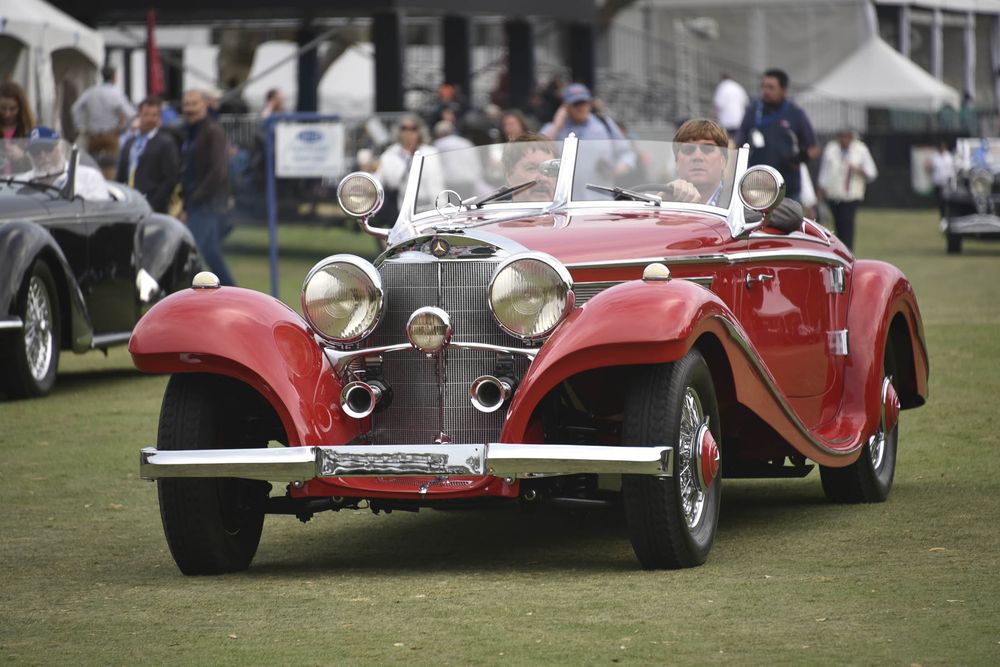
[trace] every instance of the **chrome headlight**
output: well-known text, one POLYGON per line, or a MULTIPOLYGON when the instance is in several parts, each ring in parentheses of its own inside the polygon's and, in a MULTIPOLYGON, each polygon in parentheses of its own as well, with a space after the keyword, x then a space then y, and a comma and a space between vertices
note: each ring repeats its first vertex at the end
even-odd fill
POLYGON ((970 192, 975 199, 986 199, 991 193, 993 185, 993 175, 988 171, 981 169, 976 169, 970 174, 969 183, 970 192))
POLYGON ((353 172, 345 177, 338 186, 337 191, 338 202, 343 210, 349 215, 356 217, 366 217, 374 214, 380 209, 384 201, 384 189, 377 179, 365 172, 353 172))
POLYGON ((301 301, 304 315, 310 326, 325 339, 340 343, 347 343, 359 340, 372 332, 378 323, 384 310, 385 298, 380 275, 369 262, 351 255, 333 255, 316 264, 308 274, 302 288, 301 301))
POLYGON ((555 258, 543 253, 523 253, 508 258, 497 269, 490 282, 488 303, 494 316, 500 327, 512 335, 525 339, 540 339, 551 333, 573 308, 575 295, 572 290, 572 279, 568 271, 555 258))
POLYGON ((758 165, 747 170, 739 182, 738 193, 741 200, 745 206, 751 209, 765 213, 770 211, 779 204, 784 197, 785 191, 785 181, 778 171, 768 166, 758 165))

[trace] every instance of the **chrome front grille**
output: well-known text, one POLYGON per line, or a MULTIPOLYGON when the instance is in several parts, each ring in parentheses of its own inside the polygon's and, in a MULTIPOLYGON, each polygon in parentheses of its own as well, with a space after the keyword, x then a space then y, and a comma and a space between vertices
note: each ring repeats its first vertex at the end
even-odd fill
MULTIPOLYGON (((381 374, 394 393, 391 406, 372 415, 372 444, 413 444, 433 442, 442 430, 456 443, 475 443, 496 441, 502 428, 504 410, 485 415, 472 407, 469 398, 469 387, 478 376, 495 372, 496 354, 481 351, 449 349, 441 362, 415 350, 384 355, 381 374)), ((422 306, 438 306, 449 314, 454 331, 453 339, 513 347, 525 347, 522 342, 502 331, 494 321, 487 305, 487 286, 498 262, 482 260, 447 260, 430 262, 386 261, 379 268, 387 298, 387 313, 366 345, 377 346, 406 342, 405 325, 413 311, 422 306)), ((527 368, 528 361, 517 356, 514 360, 515 375, 521 376, 527 368)))

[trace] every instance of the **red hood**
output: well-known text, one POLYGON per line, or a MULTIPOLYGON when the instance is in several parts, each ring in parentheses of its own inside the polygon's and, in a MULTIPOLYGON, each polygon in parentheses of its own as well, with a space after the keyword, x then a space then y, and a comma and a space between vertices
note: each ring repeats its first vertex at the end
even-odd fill
POLYGON ((571 214, 553 214, 519 219, 480 226, 478 229, 507 237, 531 250, 548 253, 566 264, 613 260, 624 260, 683 254, 702 254, 721 251, 724 241, 728 236, 725 222, 719 217, 701 213, 653 212, 614 214, 603 211, 599 213, 576 212, 571 214))

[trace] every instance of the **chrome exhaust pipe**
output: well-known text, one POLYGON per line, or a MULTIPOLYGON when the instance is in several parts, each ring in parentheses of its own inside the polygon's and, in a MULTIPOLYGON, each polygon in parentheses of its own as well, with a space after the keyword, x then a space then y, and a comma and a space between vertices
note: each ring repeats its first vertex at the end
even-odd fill
POLYGON ((344 387, 341 394, 341 407, 348 416, 355 418, 365 418, 373 412, 386 393, 386 387, 378 382, 367 383, 360 381, 352 381, 344 387))
POLYGON ((470 389, 470 399, 473 406, 482 413, 491 413, 497 411, 506 403, 513 393, 514 382, 507 378, 500 378, 490 375, 483 375, 472 382, 470 389))

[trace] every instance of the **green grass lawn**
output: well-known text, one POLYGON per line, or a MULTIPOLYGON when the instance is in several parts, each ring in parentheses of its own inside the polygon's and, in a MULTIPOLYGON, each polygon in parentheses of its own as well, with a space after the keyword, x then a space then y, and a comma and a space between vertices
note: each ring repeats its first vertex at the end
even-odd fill
MULTIPOLYGON (((857 253, 896 263, 913 281, 926 326, 932 372, 928 405, 903 413, 895 488, 887 504, 838 507, 825 502, 817 473, 800 480, 725 481, 719 535, 707 565, 686 571, 646 572, 639 570, 618 514, 612 512, 520 514, 507 509, 383 514, 348 512, 321 514, 304 526, 292 517, 268 517, 260 549, 249 572, 218 577, 186 578, 177 571, 162 536, 154 485, 137 479, 138 447, 153 444, 165 378, 138 375, 124 349, 63 358, 56 391, 46 399, 0 404, 0 663, 130 665, 138 663, 317 665, 344 664, 892 664, 951 665, 1000 664, 1000 276, 1000 244, 968 242, 962 256, 947 256, 932 213, 861 211, 857 253)), ((338 251, 374 255, 377 245, 370 237, 335 228, 282 228, 281 297, 297 307, 300 282, 315 260, 338 251)), ((233 272, 242 285, 268 291, 267 236, 264 228, 240 228, 226 246, 233 272)))

